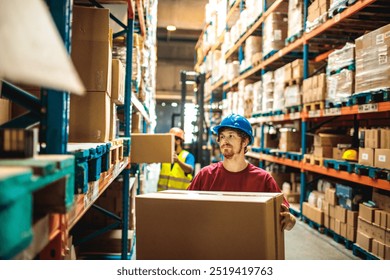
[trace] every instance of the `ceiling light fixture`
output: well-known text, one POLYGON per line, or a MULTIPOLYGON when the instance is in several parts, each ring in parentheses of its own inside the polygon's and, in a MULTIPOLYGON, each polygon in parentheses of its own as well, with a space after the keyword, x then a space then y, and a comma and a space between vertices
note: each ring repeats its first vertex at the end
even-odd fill
POLYGON ((172 25, 169 25, 165 28, 169 31, 175 31, 176 30, 176 26, 172 25))

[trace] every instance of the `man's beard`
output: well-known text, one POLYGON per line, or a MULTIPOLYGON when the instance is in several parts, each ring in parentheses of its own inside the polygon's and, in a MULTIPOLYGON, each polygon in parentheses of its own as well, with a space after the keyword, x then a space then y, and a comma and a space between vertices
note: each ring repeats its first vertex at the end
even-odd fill
POLYGON ((228 145, 224 145, 223 149, 222 147, 222 152, 223 156, 227 159, 229 159, 233 158, 234 155, 237 154, 240 154, 242 149, 242 146, 240 146, 239 151, 236 153, 234 152, 233 147, 234 146, 228 145), (227 148, 229 149, 225 149, 225 146, 229 147, 227 148))

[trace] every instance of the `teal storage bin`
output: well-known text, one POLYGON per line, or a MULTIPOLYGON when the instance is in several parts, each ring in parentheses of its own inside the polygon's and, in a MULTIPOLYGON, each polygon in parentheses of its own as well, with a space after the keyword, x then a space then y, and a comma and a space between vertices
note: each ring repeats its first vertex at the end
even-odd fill
POLYGON ((32 242, 32 203, 32 194, 29 186, 31 186, 32 170, 28 168, 18 167, 4 167, 0 167, 0 220, 1 224, 0 229, 0 259, 11 259, 18 253, 27 247, 32 242))

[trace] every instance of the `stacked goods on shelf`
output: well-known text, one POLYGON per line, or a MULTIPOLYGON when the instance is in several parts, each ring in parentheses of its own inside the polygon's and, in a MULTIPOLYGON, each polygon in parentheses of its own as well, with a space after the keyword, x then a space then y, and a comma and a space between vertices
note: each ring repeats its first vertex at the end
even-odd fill
POLYGON ((326 209, 325 205, 327 200, 326 199, 326 191, 325 193, 321 191, 320 191, 315 190, 311 191, 308 197, 308 201, 303 203, 302 206, 302 212, 303 216, 304 216, 313 222, 314 222, 319 226, 325 225, 324 224, 324 219, 325 213, 323 209, 326 209))
POLYGON ((2 99, 0 94, 0 125, 10 120, 11 118, 11 104, 9 100, 4 98, 3 97, 2 99))
POLYGON ((285 75, 284 77, 285 71, 285 67, 283 66, 274 71, 274 79, 273 100, 273 106, 272 110, 275 112, 284 110, 285 104, 285 75))
POLYGON ((310 5, 308 8, 308 12, 306 24, 306 32, 309 32, 317 27, 326 21, 328 17, 328 12, 330 5, 329 0, 314 0, 310 5))
MULTIPOLYGON (((248 17, 247 21, 249 26, 252 24, 262 15, 263 11, 263 1, 251 0, 246 0, 245 2, 247 11, 248 11, 247 17, 248 17)), ((266 1, 269 3, 267 3, 269 6, 271 1, 266 1)))
POLYGON ((302 101, 304 104, 316 102, 320 101, 324 101, 326 97, 327 89, 326 77, 325 73, 320 73, 322 74, 315 75, 303 80, 302 89, 302 101))
POLYGON ((333 184, 328 181, 324 180, 319 180, 318 184, 322 184, 322 186, 318 186, 324 191, 325 195, 322 205, 324 212, 324 226, 329 229, 333 231, 335 231, 336 208, 337 202, 338 204, 338 199, 336 195, 336 190, 333 184))
POLYGON ((350 97, 354 92, 355 84, 354 86, 355 72, 355 44, 347 43, 342 49, 334 51, 330 54, 328 58, 327 73, 327 93, 326 100, 328 104, 338 105, 343 103, 346 104, 350 97))
MULTIPOLYGON (((224 64, 224 60, 223 58, 220 50, 216 50, 212 52, 211 53, 211 78, 212 76, 211 82, 214 83, 221 79, 224 75, 225 66, 224 64)), ((238 63, 234 64, 227 64, 226 66, 227 74, 226 72, 227 77, 231 78, 232 79, 237 76, 239 75, 238 63)))
POLYGON ((253 101, 254 91, 253 84, 251 83, 244 86, 244 111, 243 113, 244 117, 249 118, 252 116, 253 110, 253 101))
POLYGON ((390 128, 374 128, 368 129, 360 128, 359 131, 360 138, 359 157, 359 164, 364 165, 380 168, 386 169, 390 169, 390 128))
POLYGON ((262 82, 261 80, 254 83, 253 84, 253 113, 256 113, 261 112, 262 108, 262 95, 263 91, 262 86, 262 82))
POLYGON ((262 78, 262 87, 263 91, 262 96, 262 113, 267 113, 272 111, 273 110, 274 98, 274 73, 273 71, 269 71, 263 75, 262 78))
MULTIPOLYGON (((286 199, 289 203, 299 203, 300 201, 300 174, 291 172, 289 180, 285 180, 281 185, 280 187, 286 199)), ((273 177, 275 178, 274 174, 273 177)))
POLYGON ((279 129, 280 134, 279 145, 279 150, 283 151, 284 152, 299 152, 301 149, 301 133, 298 131, 288 128, 283 128, 279 129))
POLYGON ((250 36, 245 40, 244 55, 244 60, 240 63, 242 63, 241 69, 245 69, 253 65, 258 62, 262 57, 262 52, 261 48, 262 42, 262 37, 260 36, 250 36))
POLYGON ((389 195, 378 190, 374 190, 372 194, 372 200, 365 202, 359 204, 358 228, 357 233, 357 238, 356 242, 358 246, 375 255, 382 259, 390 260, 390 199, 389 195))
POLYGON ((281 6, 281 9, 276 12, 270 13, 267 17, 264 22, 263 29, 263 44, 262 48, 263 57, 266 58, 273 54, 277 51, 285 47, 285 39, 287 38, 288 20, 287 22, 288 16, 287 11, 288 7, 288 3, 284 3, 287 5, 280 5, 284 7, 283 10, 281 6))
POLYGON ((78 96, 72 95, 70 99, 69 142, 106 142, 114 138, 112 131, 117 131, 111 127, 116 122, 116 117, 111 114, 114 112, 111 97, 112 53, 112 32, 109 27, 109 9, 102 9, 74 6, 73 10, 72 55, 72 59, 81 77, 86 88, 87 93, 83 96, 78 96), (79 119, 82 115, 82 121, 79 119), (111 121, 114 117, 115 121, 111 121))
POLYGON ((337 145, 342 144, 351 144, 352 142, 352 138, 350 135, 340 134, 335 134, 319 132, 314 135, 313 150, 313 157, 321 161, 324 158, 332 158, 333 156, 333 152, 334 148, 337 148, 337 145))
POLYGON ((288 25, 287 36, 287 40, 295 38, 301 37, 303 32, 303 9, 304 5, 303 0, 289 0, 288 5, 288 25))
POLYGON ((364 92, 375 91, 379 89, 386 89, 390 87, 390 67, 390 63, 387 55, 390 44, 390 39, 386 36, 390 29, 390 24, 389 24, 355 39, 356 51, 356 67, 355 90, 357 94, 364 92))

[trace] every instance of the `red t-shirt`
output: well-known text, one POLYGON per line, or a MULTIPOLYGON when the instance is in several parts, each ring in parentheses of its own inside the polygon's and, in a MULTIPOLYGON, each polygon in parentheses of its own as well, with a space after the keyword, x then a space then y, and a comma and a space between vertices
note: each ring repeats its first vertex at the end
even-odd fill
MULTIPOLYGON (((226 191, 249 192, 281 192, 281 191, 274 179, 269 173, 249 163, 245 169, 239 172, 231 172, 225 169, 222 162, 218 162, 218 163, 207 166, 201 169, 199 173, 195 177, 188 188, 188 190, 211 191, 226 191)), ((289 203, 284 198, 284 204, 289 207, 289 203)))

